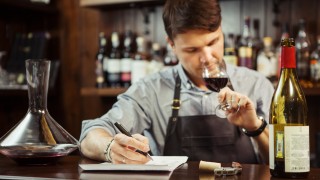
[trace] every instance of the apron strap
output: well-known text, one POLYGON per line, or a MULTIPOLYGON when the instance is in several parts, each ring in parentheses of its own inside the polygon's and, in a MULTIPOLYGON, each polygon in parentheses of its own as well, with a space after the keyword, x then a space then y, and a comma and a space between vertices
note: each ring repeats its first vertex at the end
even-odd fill
POLYGON ((181 103, 180 97, 181 81, 179 74, 178 73, 175 80, 176 82, 175 87, 173 100, 172 105, 172 116, 170 117, 174 118, 177 118, 178 116, 179 111, 181 103))
POLYGON ((172 116, 170 118, 168 123, 165 141, 167 142, 168 140, 167 138, 175 131, 178 118, 179 111, 181 103, 180 98, 181 80, 179 75, 178 73, 175 79, 175 87, 173 100, 172 105, 172 116))

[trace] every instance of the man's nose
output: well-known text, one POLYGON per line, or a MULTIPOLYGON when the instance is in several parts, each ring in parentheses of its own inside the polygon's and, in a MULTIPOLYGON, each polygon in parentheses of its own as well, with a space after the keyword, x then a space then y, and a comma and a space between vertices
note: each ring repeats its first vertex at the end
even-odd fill
POLYGON ((205 63, 206 63, 212 59, 213 58, 212 53, 210 47, 204 47, 200 58, 200 62, 205 63))

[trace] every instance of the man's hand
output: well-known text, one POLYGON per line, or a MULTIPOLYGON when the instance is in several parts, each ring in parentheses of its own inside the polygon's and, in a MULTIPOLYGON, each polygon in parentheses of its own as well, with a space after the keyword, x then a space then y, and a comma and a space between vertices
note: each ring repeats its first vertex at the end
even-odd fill
POLYGON ((246 96, 231 90, 227 87, 221 90, 218 95, 219 103, 227 103, 231 106, 226 111, 226 115, 228 120, 233 124, 249 131, 253 131, 259 128, 262 122, 258 120, 254 105, 250 99, 246 96))
POLYGON ((137 134, 131 135, 134 137, 129 137, 123 134, 119 133, 120 134, 115 135, 112 143, 111 146, 110 156, 114 164, 144 164, 150 160, 148 157, 136 152, 136 150, 140 150, 144 152, 148 152, 150 150, 149 148, 149 144, 148 139, 144 136, 137 134))

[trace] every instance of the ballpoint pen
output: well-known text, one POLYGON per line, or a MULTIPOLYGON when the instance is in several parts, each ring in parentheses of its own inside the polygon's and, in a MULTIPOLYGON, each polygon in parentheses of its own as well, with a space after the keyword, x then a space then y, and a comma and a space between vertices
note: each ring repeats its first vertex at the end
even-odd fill
MULTIPOLYGON (((119 131, 127 136, 132 137, 132 136, 120 123, 116 122, 114 124, 119 130, 119 131)), ((137 152, 148 157, 152 160, 154 159, 150 156, 150 155, 149 153, 141 151, 142 150, 137 149, 136 152, 137 152)))

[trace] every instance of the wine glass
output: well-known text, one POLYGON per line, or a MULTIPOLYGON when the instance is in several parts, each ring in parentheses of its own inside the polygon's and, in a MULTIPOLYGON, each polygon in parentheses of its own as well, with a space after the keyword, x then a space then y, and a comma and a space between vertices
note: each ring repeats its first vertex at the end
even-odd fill
MULTIPOLYGON (((210 90, 214 91, 215 92, 220 92, 221 89, 227 86, 229 79, 229 77, 226 71, 226 66, 224 60, 218 60, 216 61, 211 62, 205 61, 207 62, 202 62, 202 76, 206 84, 206 87, 210 90)), ((227 103, 225 103, 217 106, 216 111, 216 115, 223 114, 225 110, 231 109, 231 105, 227 103), (218 112, 218 110, 222 110, 222 112, 218 112)))

